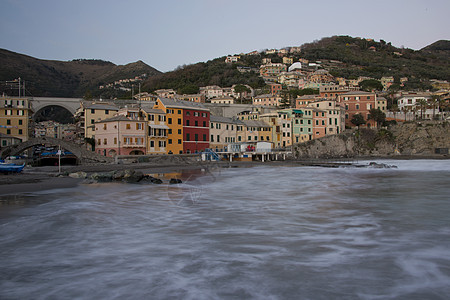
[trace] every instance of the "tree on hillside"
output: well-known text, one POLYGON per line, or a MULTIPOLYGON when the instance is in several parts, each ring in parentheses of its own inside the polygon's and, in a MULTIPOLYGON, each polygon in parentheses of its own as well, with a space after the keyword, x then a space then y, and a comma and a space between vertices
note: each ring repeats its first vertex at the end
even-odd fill
POLYGON ((359 126, 365 124, 366 122, 364 118, 361 114, 357 114, 353 115, 353 116, 351 120, 351 123, 358 127, 359 130, 359 126))
POLYGON ((366 79, 368 80, 364 80, 359 83, 359 87, 364 91, 370 92, 374 90, 378 90, 379 91, 383 90, 383 86, 380 81, 372 79, 366 79))
POLYGON ((239 96, 239 98, 242 105, 242 95, 245 91, 246 92, 248 93, 252 91, 247 87, 245 85, 239 84, 234 87, 234 92, 238 94, 239 96))
POLYGON ((198 94, 199 92, 199 86, 198 86, 194 84, 187 84, 179 89, 179 93, 182 94, 198 94))
POLYGON ((377 127, 378 127, 386 121, 386 114, 383 112, 378 108, 376 109, 372 108, 371 110, 370 108, 368 119, 372 119, 373 120, 377 123, 377 127))

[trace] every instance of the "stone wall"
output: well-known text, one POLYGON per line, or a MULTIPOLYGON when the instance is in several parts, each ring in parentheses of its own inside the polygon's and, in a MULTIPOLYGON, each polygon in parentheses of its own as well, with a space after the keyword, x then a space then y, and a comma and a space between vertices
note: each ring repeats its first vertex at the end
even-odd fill
POLYGON ((431 156, 435 155, 435 148, 450 148, 450 124, 446 122, 433 122, 420 122, 400 124, 384 129, 377 130, 373 129, 348 130, 339 135, 328 136, 323 138, 296 145, 294 149, 295 156, 300 159, 321 158, 340 158, 364 156, 391 156, 400 155, 431 156))

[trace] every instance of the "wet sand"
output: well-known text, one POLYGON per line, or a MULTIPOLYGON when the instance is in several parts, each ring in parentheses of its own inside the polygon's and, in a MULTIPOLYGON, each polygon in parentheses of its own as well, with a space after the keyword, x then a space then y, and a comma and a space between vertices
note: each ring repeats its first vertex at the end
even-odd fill
MULTIPOLYGON (((22 173, 14 174, 0 174, 0 195, 4 195, 35 192, 44 190, 75 187, 86 181, 84 179, 72 178, 67 175, 71 173, 85 172, 89 175, 95 173, 107 172, 130 169, 143 172, 145 174, 163 174, 193 170, 234 167, 249 167, 261 164, 260 162, 228 162, 222 161, 220 162, 200 162, 193 164, 155 164, 147 163, 125 164, 106 164, 67 166, 61 166, 61 173, 59 173, 58 167, 51 166, 39 167, 26 167, 22 173)), ((281 162, 272 162, 276 164, 281 162)))

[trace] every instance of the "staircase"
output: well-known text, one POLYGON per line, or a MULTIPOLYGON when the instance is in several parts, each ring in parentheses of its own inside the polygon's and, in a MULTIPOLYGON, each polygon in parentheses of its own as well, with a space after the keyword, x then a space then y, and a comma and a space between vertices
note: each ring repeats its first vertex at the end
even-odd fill
POLYGON ((205 149, 204 153, 206 156, 206 160, 210 160, 210 161, 214 160, 216 161, 220 161, 220 157, 216 152, 211 149, 205 149))

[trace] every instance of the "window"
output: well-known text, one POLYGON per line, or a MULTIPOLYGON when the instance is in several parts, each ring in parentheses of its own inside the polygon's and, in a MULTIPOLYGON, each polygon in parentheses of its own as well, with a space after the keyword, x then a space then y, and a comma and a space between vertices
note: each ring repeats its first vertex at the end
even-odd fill
POLYGON ((212 134, 210 137, 211 142, 214 142, 214 136, 212 134))
POLYGON ((109 114, 109 110, 105 110, 105 114, 108 115, 109 114))
POLYGON ((190 135, 188 132, 186 135, 186 141, 190 141, 190 135))
POLYGON ((11 129, 7 129, 7 134, 10 135, 11 133, 11 129))
POLYGON ((168 144, 172 144, 172 139, 168 139, 168 144))
POLYGON ((186 113, 186 116, 190 116, 190 112, 188 110, 186 113))
POLYGON ((181 114, 181 110, 178 110, 178 114, 181 114))
POLYGON ((207 121, 203 121, 203 127, 207 127, 206 122, 207 121))
POLYGON ((114 144, 117 144, 117 137, 114 137, 114 144))
POLYGON ((95 120, 93 119, 91 119, 91 124, 94 124, 95 120))
POLYGON ((101 145, 101 139, 98 139, 97 141, 97 145, 101 145))
POLYGON ((107 128, 107 124, 105 124, 107 123, 103 124, 103 130, 106 130, 107 128))
POLYGON ((18 123, 19 125, 23 125, 23 121, 21 120, 19 120, 18 123))
POLYGON ((356 104, 356 110, 359 110, 360 108, 359 104, 356 104))
POLYGON ((95 109, 91 109, 91 113, 94 114, 95 113, 95 109))
POLYGON ((105 137, 103 143, 105 146, 107 143, 107 139, 105 137))
POLYGON ((195 141, 196 141, 200 140, 198 138, 198 134, 195 134, 195 141))
POLYGON ((172 118, 168 118, 168 124, 172 124, 172 118))
POLYGON ((150 147, 153 148, 155 143, 154 143, 153 139, 151 142, 150 140, 150 147))
POLYGON ((198 124, 198 121, 196 119, 195 121, 195 125, 197 128, 198 124))
POLYGON ((190 126, 190 120, 186 120, 186 126, 190 126))
POLYGON ((207 141, 207 135, 205 134, 203 134, 203 141, 207 141))
POLYGON ((7 119, 7 125, 11 125, 11 120, 9 119, 7 119))
POLYGON ((131 124, 126 124, 126 129, 131 129, 131 124))
POLYGON ((19 135, 22 135, 23 134, 23 130, 21 129, 18 130, 19 135))
POLYGON ((182 124, 182 120, 179 118, 177 122, 178 122, 179 126, 180 125, 182 124))
POLYGON ((182 144, 182 140, 180 139, 178 139, 178 144, 182 144))
POLYGON ((172 129, 168 129, 168 134, 172 134, 172 129))
POLYGON ((178 134, 182 134, 182 130, 180 129, 178 129, 178 134))
POLYGON ((136 130, 143 130, 143 124, 141 123, 136 123, 136 130))

